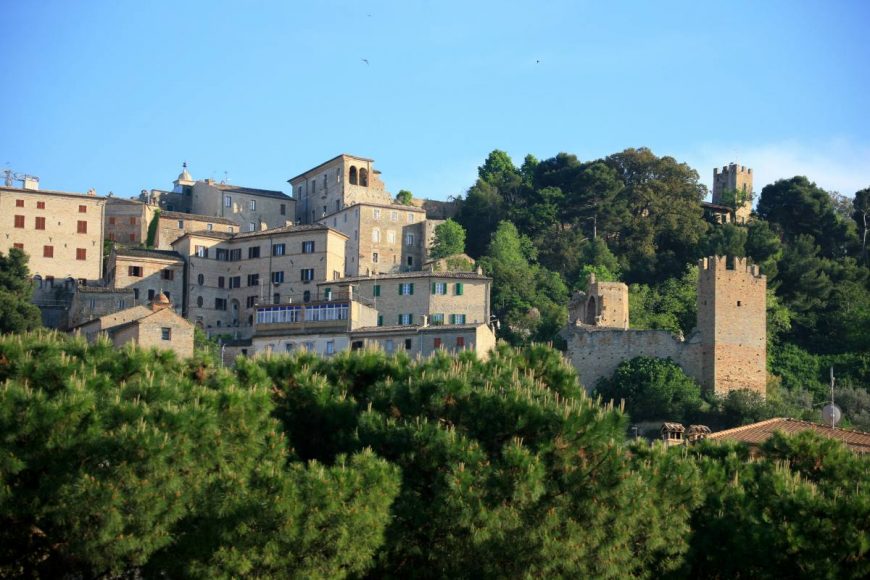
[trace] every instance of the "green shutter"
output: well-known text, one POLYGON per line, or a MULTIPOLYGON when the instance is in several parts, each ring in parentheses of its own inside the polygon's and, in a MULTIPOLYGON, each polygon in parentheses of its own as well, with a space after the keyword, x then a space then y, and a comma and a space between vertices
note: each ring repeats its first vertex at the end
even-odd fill
POLYGON ((450 325, 455 324, 455 314, 451 314, 449 318, 450 325))
POLYGON ((432 285, 432 294, 435 294, 436 292, 436 285, 434 282, 432 285))
POLYGON ((401 282, 397 287, 398 291, 398 295, 402 295, 402 291, 403 285, 401 282))
POLYGON ((398 320, 397 324, 400 325, 402 324, 402 314, 399 314, 398 316, 398 320))
POLYGON ((414 283, 410 283, 409 290, 410 295, 413 295, 414 293, 414 283))
POLYGON ((373 296, 375 297, 379 297, 380 295, 380 289, 381 291, 380 285, 374 285, 373 290, 373 296))
POLYGON ((461 283, 456 283, 455 288, 455 294, 458 295, 463 295, 463 284, 461 283))
POLYGON ((383 326, 383 315, 378 315, 377 320, 377 326, 383 326))

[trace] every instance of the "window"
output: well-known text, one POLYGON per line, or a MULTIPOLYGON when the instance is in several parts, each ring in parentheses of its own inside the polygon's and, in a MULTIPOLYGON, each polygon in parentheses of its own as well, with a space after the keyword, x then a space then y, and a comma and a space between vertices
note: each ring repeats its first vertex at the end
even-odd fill
POLYGON ((314 253, 315 249, 315 242, 313 241, 303 241, 302 246, 302 253, 314 253))
POLYGON ((225 286, 225 279, 223 276, 219 276, 218 279, 218 288, 224 288, 225 286))
POLYGON ((286 204, 280 204, 280 215, 286 215, 286 204))
POLYGON ((45 230, 45 218, 43 217, 36 217, 35 220, 35 229, 38 230, 45 230))
POLYGON ((737 307, 741 307, 742 305, 741 301, 737 301, 737 307))
POLYGON ((155 290, 153 289, 148 289, 147 298, 149 302, 153 300, 155 295, 155 290))
POLYGON ((241 277, 239 276, 229 277, 229 287, 230 289, 239 288, 241 287, 240 280, 241 282, 241 277))
POLYGON ((398 324, 401 325, 411 325, 412 323, 412 318, 413 318, 412 314, 408 313, 409 314, 399 314, 398 317, 398 324))
POLYGON ((233 226, 228 226, 228 230, 227 228, 228 233, 234 233, 235 229, 235 227, 233 226))
POLYGON ((387 242, 390 244, 395 244, 396 238, 395 231, 391 230, 387 230, 387 242))
POLYGON ((407 350, 411 350, 412 348, 412 339, 408 338, 406 339, 405 340, 405 349, 407 350))
POLYGON ((78 208, 78 212, 81 213, 87 213, 87 206, 85 205, 79 205, 78 208))
POLYGON ((444 321, 444 314, 442 313, 433 313, 430 318, 432 326, 433 325, 443 325, 444 321))
POLYGON ((407 246, 411 247, 415 245, 415 236, 413 233, 410 233, 406 234, 406 246, 407 246))
POLYGON ((464 314, 451 314, 450 317, 450 324, 465 324, 466 320, 466 315, 464 314))
POLYGON ((14 218, 14 227, 17 228, 24 228, 25 226, 25 216, 21 215, 15 215, 14 218))
POLYGON ((37 209, 45 209, 45 202, 43 201, 37 201, 37 209))
POLYGON ((258 286, 259 284, 259 274, 249 274, 247 277, 247 284, 249 287, 252 286, 258 286))
POLYGON ((381 214, 381 210, 376 208, 377 209, 373 209, 373 218, 376 220, 380 220, 381 214))
POLYGON ((399 295, 414 295, 414 283, 401 283, 398 287, 398 291, 399 295))
POLYGON ((133 242, 135 241, 136 235, 135 233, 130 233, 129 236, 129 241, 133 242))
POLYGON ((162 327, 161 330, 161 339, 166 341, 170 341, 171 339, 171 328, 167 327, 162 327))
POLYGON ((256 210, 256 200, 250 200, 249 203, 249 209, 252 211, 256 210))
POLYGON ((272 255, 275 256, 281 256, 285 255, 285 244, 281 243, 282 244, 273 244, 272 249, 272 255))
POLYGON ((372 242, 375 243, 379 243, 380 241, 380 231, 377 227, 372 230, 372 242))
POLYGON ((115 222, 116 218, 114 217, 110 217, 109 220, 109 224, 111 225, 115 225, 116 221, 115 222))
POLYGON ((251 232, 252 232, 256 231, 256 224, 253 222, 249 222, 248 225, 248 231, 251 232))
POLYGON ((303 292, 303 302, 307 303, 310 302, 311 298, 311 292, 307 290, 303 292))
POLYGON ((228 310, 227 309, 227 300, 223 298, 215 298, 215 307, 214 305, 215 310, 224 311, 228 310))
POLYGON ((43 257, 48 258, 53 258, 53 246, 47 245, 45 245, 43 249, 43 257))
POLYGON ((407 219, 408 223, 414 223, 415 219, 414 213, 410 212, 408 212, 407 215, 407 219))
POLYGON ((136 225, 136 218, 135 216, 129 218, 129 223, 132 225, 136 225))
POLYGON ((385 349, 387 353, 391 353, 394 352, 394 343, 392 339, 387 339, 385 342, 385 349))
POLYGON ((183 220, 179 220, 178 219, 177 224, 178 229, 183 229, 184 227, 184 222, 183 220))
POLYGON ((86 259, 86 249, 81 248, 77 248, 76 251, 76 260, 81 261, 85 261, 86 259))
POLYGON ((334 354, 335 350, 335 345, 334 341, 327 341, 326 344, 326 354, 334 354))
POLYGON ((393 210, 390 214, 390 220, 393 221, 398 221, 398 211, 393 210))
POLYGON ((203 306, 204 302, 204 300, 202 296, 198 296, 197 299, 197 306, 201 308, 203 306))
POLYGON ((375 251, 372 255, 372 262, 374 263, 378 263, 379 261, 379 254, 376 252, 375 251))
POLYGON ((224 207, 228 208, 232 207, 232 203, 231 196, 225 196, 224 199, 224 207))
POLYGON ((437 282, 432 284, 432 293, 438 295, 447 295, 447 283, 441 282, 437 282))
POLYGON ((196 247, 195 245, 195 250, 196 256, 204 258, 208 258, 208 248, 205 246, 197 245, 196 247))
POLYGON ((407 266, 412 267, 413 267, 414 263, 414 259, 413 256, 407 256, 406 261, 407 266))
POLYGON ((260 257, 260 247, 258 246, 253 246, 248 248, 248 259, 255 259, 260 257))
POLYGON ((272 282, 275 284, 279 284, 284 282, 284 271, 274 271, 276 272, 272 272, 272 282))
POLYGON ((141 266, 128 266, 128 276, 133 277, 143 277, 143 271, 141 266))
POLYGON ((335 280, 337 280, 341 278, 341 273, 338 271, 333 271, 333 275, 332 279, 335 280))
POLYGON ((174 280, 174 270, 169 269, 165 269, 161 271, 161 279, 170 281, 174 280))
POLYGON ((314 278, 314 268, 301 269, 301 281, 312 281, 314 278))
POLYGON ((199 285, 203 285, 204 283, 204 275, 202 274, 198 274, 197 279, 197 281, 199 285))
POLYGON ((384 322, 383 315, 378 315, 377 320, 377 326, 383 326, 384 322))
POLYGON ((17 199, 16 202, 16 207, 24 207, 24 200, 22 199, 17 199))
POLYGON ((433 343, 433 348, 438 349, 442 347, 442 339, 439 337, 435 337, 433 343))
POLYGON ((273 296, 273 304, 280 304, 281 298, 281 297, 280 293, 274 293, 273 296))
POLYGON ((228 260, 231 261, 240 261, 241 259, 241 252, 242 252, 241 248, 237 248, 237 249, 230 250, 228 253, 228 260))
POLYGON ((379 285, 374 285, 373 288, 373 297, 380 297, 381 293, 381 286, 379 285))
POLYGON ((213 224, 211 223, 207 223, 207 231, 213 231, 213 224))
POLYGON ((14 243, 13 246, 16 249, 23 250, 24 248, 24 244, 22 243, 14 243))
POLYGON ((255 296, 248 296, 246 302, 246 306, 247 308, 251 308, 255 306, 257 298, 256 294, 255 296))
POLYGON ((464 286, 463 283, 456 283, 455 286, 455 295, 459 296, 463 295, 464 290, 464 286))
POLYGON ((341 200, 337 199, 336 201, 335 199, 335 210, 336 212, 340 211, 341 207, 341 200))
POLYGON ((77 233, 87 233, 87 221, 79 220, 77 222, 77 233))
POLYGON ((137 300, 139 299, 139 290, 138 288, 134 288, 133 291, 134 295, 134 299, 137 300))

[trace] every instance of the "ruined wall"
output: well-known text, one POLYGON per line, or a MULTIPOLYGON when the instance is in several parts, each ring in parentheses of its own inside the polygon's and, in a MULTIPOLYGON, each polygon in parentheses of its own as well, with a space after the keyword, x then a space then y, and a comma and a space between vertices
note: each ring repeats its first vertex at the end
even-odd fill
POLYGON ((701 381, 700 348, 698 338, 695 334, 687 340, 682 340, 670 332, 662 330, 632 330, 597 328, 574 326, 567 329, 562 333, 568 344, 567 353, 572 363, 577 370, 582 384, 588 390, 592 390, 600 379, 610 377, 621 362, 640 356, 644 356, 673 359, 689 376, 701 381))

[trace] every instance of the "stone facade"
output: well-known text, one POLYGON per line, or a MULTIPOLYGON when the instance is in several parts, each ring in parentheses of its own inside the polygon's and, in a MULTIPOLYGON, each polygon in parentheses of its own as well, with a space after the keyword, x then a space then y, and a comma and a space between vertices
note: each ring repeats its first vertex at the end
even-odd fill
POLYGON ((106 217, 104 226, 106 239, 122 245, 138 245, 146 243, 148 228, 154 208, 138 201, 108 198, 106 205, 106 217))
POLYGON ((610 282, 599 282, 592 273, 589 278, 589 293, 577 292, 569 305, 569 312, 572 320, 580 320, 584 324, 599 327, 629 329, 629 309, 628 288, 624 283, 610 282))
POLYGON ((374 160, 345 154, 341 154, 288 180, 291 185, 293 196, 296 201, 296 223, 305 224, 314 223, 351 205, 361 203, 388 204, 392 202, 391 195, 386 191, 379 172, 373 168, 374 160))
MULTIPOLYGON (((576 368, 584 385, 589 389, 594 388, 600 378, 610 377, 621 362, 639 356, 671 358, 690 376, 699 382, 704 389, 721 395, 735 389, 750 389, 766 395, 766 280, 757 267, 748 264, 745 259, 734 259, 732 268, 724 257, 710 257, 699 261, 698 304, 698 326, 686 339, 661 330, 627 330, 620 325, 606 326, 598 316, 594 325, 587 324, 591 311, 587 309, 593 298, 596 304, 607 303, 607 296, 616 290, 612 287, 593 286, 586 301, 587 307, 571 309, 571 322, 562 334, 568 344, 568 356, 576 368), (604 290, 603 294, 596 293, 598 288, 604 290)), ((626 300, 625 321, 627 325, 628 313, 626 300)))
POLYGON ((175 301, 175 307, 180 313, 184 290, 184 261, 181 255, 173 251, 159 250, 150 250, 138 248, 116 248, 107 259, 106 287, 117 289, 128 289, 132 291, 135 304, 144 305, 150 304, 154 297, 162 293, 168 298, 175 301))
POLYGON ((66 324, 60 328, 69 328, 77 326, 94 319, 136 306, 136 302, 132 288, 119 288, 84 286, 79 286, 71 299, 66 324))
POLYGON ((106 199, 89 195, 52 191, 0 187, 0 214, 3 226, 0 230, 5 234, 0 240, 0 250, 7 254, 10 248, 21 248, 29 257, 29 269, 38 287, 50 280, 49 286, 54 286, 54 280, 95 281, 102 278, 103 227, 106 199))
POLYGON ((84 336, 89 342, 93 342, 100 336, 107 336, 118 349, 129 342, 144 348, 154 348, 174 351, 180 358, 192 357, 194 340, 194 326, 174 312, 168 299, 164 296, 157 296, 149 307, 137 306, 94 319, 74 328, 72 332, 84 336))
POLYGON ((235 223, 241 232, 247 232, 284 227, 293 223, 296 201, 282 192, 244 187, 204 180, 196 182, 192 190, 191 213, 207 216, 222 217, 235 223))
POLYGON ((718 168, 714 168, 714 175, 712 197, 712 205, 724 205, 723 195, 728 191, 747 193, 749 197, 746 202, 736 209, 735 218, 736 223, 746 223, 749 219, 752 209, 753 179, 752 169, 731 162, 728 166, 724 166, 720 172, 718 168))
POLYGON ((191 320, 200 325, 210 334, 230 334, 237 338, 249 338, 253 332, 255 309, 259 305, 309 301, 317 299, 317 282, 341 278, 344 269, 346 237, 341 233, 321 225, 287 227, 248 233, 233 234, 214 232, 187 233, 172 244, 185 261, 186 290, 184 300, 184 314, 191 320))
POLYGON ((240 231, 236 222, 226 218, 206 216, 195 214, 163 211, 159 214, 157 230, 155 234, 154 247, 160 250, 171 250, 173 242, 186 233, 205 231, 215 231, 225 233, 234 233, 240 231))
POLYGON ((408 272, 398 274, 378 276, 345 278, 336 282, 320 283, 321 297, 325 289, 336 287, 346 292, 348 287, 353 288, 353 295, 370 302, 379 313, 379 325, 435 326, 457 324, 489 324, 491 279, 477 272, 408 272))

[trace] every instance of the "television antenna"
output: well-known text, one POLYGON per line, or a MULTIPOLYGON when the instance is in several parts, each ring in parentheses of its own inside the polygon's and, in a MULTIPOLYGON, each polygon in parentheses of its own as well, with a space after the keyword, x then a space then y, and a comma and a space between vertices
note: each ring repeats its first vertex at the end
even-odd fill
POLYGON ((835 379, 833 365, 830 368, 830 378, 831 398, 830 403, 825 406, 822 410, 822 417, 826 424, 830 424, 831 428, 834 428, 837 423, 842 419, 842 410, 834 403, 834 391, 835 379))

